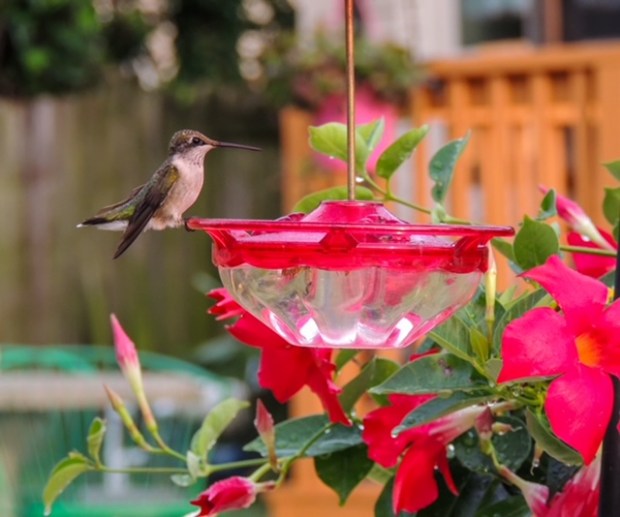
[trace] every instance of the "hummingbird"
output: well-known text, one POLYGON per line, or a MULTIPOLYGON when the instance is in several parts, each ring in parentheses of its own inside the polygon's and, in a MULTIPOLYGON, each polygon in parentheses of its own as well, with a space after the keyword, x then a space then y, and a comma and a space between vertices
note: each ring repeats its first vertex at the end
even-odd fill
POLYGON ((159 230, 186 225, 183 213, 195 203, 202 189, 204 178, 204 158, 209 151, 215 148, 235 148, 256 151, 261 151, 257 147, 213 140, 198 131, 186 129, 175 132, 171 138, 168 149, 168 157, 154 173, 148 182, 133 189, 126 199, 103 208, 92 217, 83 221, 77 227, 92 226, 100 229, 124 231, 123 235, 114 255, 114 260, 122 255, 144 230, 152 229, 159 230))

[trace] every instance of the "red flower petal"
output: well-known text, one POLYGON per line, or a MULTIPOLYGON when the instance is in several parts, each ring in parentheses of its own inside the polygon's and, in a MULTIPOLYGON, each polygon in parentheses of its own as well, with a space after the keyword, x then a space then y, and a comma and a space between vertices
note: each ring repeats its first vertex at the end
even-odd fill
POLYGON ((599 351, 600 361, 598 366, 606 372, 620 377, 620 301, 616 301, 604 311, 602 316, 597 322, 597 326, 593 329, 592 334, 595 338, 600 350, 599 351))
POLYGON ((227 319, 233 317, 243 314, 245 311, 232 297, 226 288, 211 289, 211 291, 206 295, 215 300, 217 303, 208 310, 209 314, 215 315, 217 320, 227 319))
POLYGON ((458 496, 459 492, 454 481, 449 467, 449 463, 448 459, 446 455, 445 447, 444 446, 442 453, 437 455, 437 465, 438 469, 442 474, 449 490, 456 496, 458 496))
MULTIPOLYGON (((616 261, 614 257, 610 257, 598 255, 594 255, 583 253, 573 253, 572 256, 576 269, 581 273, 594 278, 599 278, 614 269, 616 261)), ((567 241, 570 245, 597 249, 601 249, 598 245, 589 240, 584 239, 578 232, 569 232, 567 236, 567 241)), ((612 235, 598 228, 599 231, 606 241, 610 243, 613 247, 618 247, 612 235)))
POLYGON ((272 391, 276 399, 280 402, 286 402, 302 388, 307 382, 314 365, 310 350, 289 345, 284 348, 266 348, 262 350, 258 375, 259 384, 263 387, 272 391))
POLYGON ((444 445, 432 439, 419 441, 407 451, 399 467, 395 477, 393 496, 393 512, 398 515, 401 511, 416 512, 432 504, 438 497, 438 486, 435 477, 435 467, 439 462, 439 458, 445 459, 446 452, 444 445))
POLYGON ((528 312, 522 317, 512 321, 505 329, 502 340, 502 352, 503 366, 498 378, 498 382, 506 382, 533 377, 557 375, 572 367, 577 361, 577 353, 574 343, 574 336, 567 327, 565 317, 549 308, 536 308, 528 312))
POLYGON ((523 276, 537 282, 553 296, 563 310, 569 325, 576 336, 591 327, 604 308, 608 297, 608 288, 601 282, 572 270, 561 261, 559 257, 554 255, 550 257, 544 265, 534 268, 527 272, 523 276))
POLYGON ((549 506, 549 511, 544 514, 544 517, 570 517, 574 516, 593 517, 600 515, 598 510, 600 495, 600 454, 590 465, 581 468, 573 478, 567 482, 561 493, 557 494, 552 500, 549 506))
POLYGON ((247 345, 263 349, 268 348, 278 348, 283 349, 288 348, 292 348, 293 346, 272 330, 261 322, 250 313, 244 312, 242 316, 233 324, 227 327, 228 331, 237 339, 247 345))
POLYGON ((336 366, 329 359, 331 355, 331 350, 309 349, 314 357, 314 362, 313 366, 310 370, 306 383, 310 388, 320 399, 329 417, 331 422, 350 426, 351 422, 341 406, 338 396, 342 390, 332 380, 332 376, 336 366))
POLYGON ((192 504, 200 507, 200 512, 198 517, 212 516, 227 510, 247 508, 255 501, 256 495, 256 485, 248 479, 238 476, 234 476, 215 483, 199 495, 195 500, 191 501, 192 504))
POLYGON ((415 430, 404 432, 395 437, 392 434, 392 430, 401 423, 405 416, 416 408, 435 397, 435 395, 408 395, 394 394, 389 396, 390 406, 382 407, 371 412, 365 417, 362 437, 369 449, 369 457, 383 466, 388 468, 395 466, 400 455, 411 442, 413 438, 419 436, 419 432, 415 430))
POLYGON ((590 463, 594 458, 602 441, 612 413, 613 397, 612 383, 610 377, 600 370, 577 365, 572 370, 552 382, 549 388, 545 408, 552 429, 556 435, 581 454, 586 464, 590 463))

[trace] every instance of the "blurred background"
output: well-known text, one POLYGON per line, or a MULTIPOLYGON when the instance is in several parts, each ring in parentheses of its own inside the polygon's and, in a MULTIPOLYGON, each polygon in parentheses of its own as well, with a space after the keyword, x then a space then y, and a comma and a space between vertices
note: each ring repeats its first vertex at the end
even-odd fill
MULTIPOLYGON (((0 4, 0 347, 0 370, 19 372, 33 370, 89 374, 112 368, 108 314, 115 312, 140 349, 153 352, 153 370, 163 369, 158 353, 183 359, 172 370, 186 373, 193 381, 218 388, 204 407, 231 393, 255 394, 256 353, 230 339, 205 311, 211 304, 203 294, 220 283, 210 261, 210 241, 205 235, 181 230, 144 233, 121 259, 111 260, 120 234, 74 227, 101 207, 124 198, 132 188, 146 181, 165 157, 170 136, 180 128, 198 129, 214 139, 261 146, 261 154, 219 149, 207 156, 205 188, 188 216, 273 219, 290 210, 296 198, 315 188, 344 183, 342 171, 312 160, 307 144, 307 123, 343 117, 341 104, 328 105, 343 92, 342 0, 6 0, 0 4), (217 376, 192 369, 194 365, 205 366, 217 376), (83 344, 83 349, 64 350, 66 344, 83 344)), ((463 163, 458 197, 451 200, 455 215, 501 224, 517 224, 516 214, 537 209, 536 184, 542 181, 578 199, 600 220, 600 197, 606 181, 597 171, 598 163, 619 157, 620 114, 616 95, 620 77, 620 3, 614 0, 359 0, 356 4, 358 35, 358 87, 380 105, 360 109, 360 118, 394 112, 395 122, 386 128, 395 135, 414 124, 433 123, 428 145, 398 183, 403 195, 423 201, 428 186, 413 172, 423 169, 433 148, 473 127, 474 137, 463 163), (507 183, 505 199, 484 197, 484 192, 498 192, 498 177, 507 183)), ((52 398, 44 404, 0 409, 0 507, 2 516, 27 515, 18 505, 21 462, 1 444, 21 443, 20 452, 52 424, 46 419, 35 425, 46 406, 50 412, 60 403, 52 398)), ((64 408, 79 420, 58 423, 57 447, 44 458, 24 458, 31 480, 45 477, 52 463, 78 441, 88 416, 104 405, 94 396, 79 407, 64 408)), ((198 415, 183 415, 182 419, 188 437, 198 415)), ((293 411, 308 411, 312 404, 303 398, 293 411)))

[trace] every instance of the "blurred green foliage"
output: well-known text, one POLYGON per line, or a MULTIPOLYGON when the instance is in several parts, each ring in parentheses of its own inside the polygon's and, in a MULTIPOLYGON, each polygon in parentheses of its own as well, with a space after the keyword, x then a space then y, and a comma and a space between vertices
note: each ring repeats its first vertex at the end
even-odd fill
POLYGON ((224 2, 217 0, 171 0, 170 9, 170 19, 177 29, 176 48, 179 59, 179 72, 172 86, 182 95, 197 86, 216 88, 224 84, 229 88, 233 86, 245 88, 247 79, 241 73, 240 64, 244 59, 239 50, 239 42, 243 35, 251 32, 260 31, 265 38, 272 38, 283 30, 289 30, 294 24, 294 11, 287 0, 262 0, 258 2, 245 2, 241 0, 228 0, 224 2), (257 19, 251 15, 252 10, 244 9, 244 4, 262 4, 264 18, 259 14, 257 19))
POLYGON ((32 96, 43 92, 62 93, 81 89, 95 84, 99 77, 103 58, 101 27, 91 0, 14 0, 0 4, 0 94, 7 96, 32 96))
POLYGON ((193 95, 196 89, 209 93, 221 87, 243 89, 248 85, 241 71, 243 58, 239 51, 239 39, 248 31, 263 31, 272 34, 280 26, 290 28, 293 22, 293 10, 287 0, 261 0, 255 1, 233 0, 174 0, 146 7, 135 0, 119 0, 95 5, 92 0, 12 0, 0 3, 0 96, 30 97, 45 93, 57 95, 77 91, 100 84, 109 68, 121 68, 123 76, 136 79, 150 89, 167 85, 172 92, 187 97, 193 95))
MULTIPOLYGON (((275 34, 260 57, 264 73, 265 92, 275 105, 297 104, 305 108, 314 109, 321 105, 327 97, 335 94, 344 95, 346 83, 346 55, 343 34, 330 34, 319 30, 311 41, 299 41, 294 32, 275 34)), ((397 104, 405 102, 411 86, 423 78, 422 69, 407 48, 388 42, 380 44, 370 41, 360 33, 356 40, 356 80, 358 84, 368 86, 378 98, 397 104)))

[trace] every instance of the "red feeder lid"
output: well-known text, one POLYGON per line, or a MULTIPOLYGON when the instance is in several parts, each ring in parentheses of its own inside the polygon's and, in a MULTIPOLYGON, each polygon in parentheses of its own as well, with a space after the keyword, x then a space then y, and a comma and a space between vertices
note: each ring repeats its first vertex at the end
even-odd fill
POLYGON ((344 201, 326 201, 309 214, 294 213, 277 220, 189 219, 188 228, 208 232, 215 242, 213 261, 219 267, 234 267, 244 265, 267 269, 307 266, 324 269, 339 270, 373 266, 421 270, 443 270, 460 273, 477 270, 485 271, 487 267, 487 243, 493 237, 514 235, 512 227, 454 225, 426 225, 410 224, 394 216, 380 202, 344 201))

